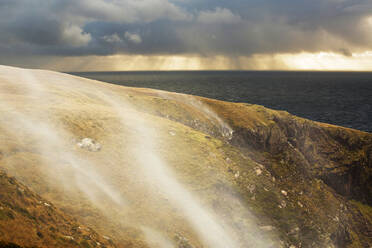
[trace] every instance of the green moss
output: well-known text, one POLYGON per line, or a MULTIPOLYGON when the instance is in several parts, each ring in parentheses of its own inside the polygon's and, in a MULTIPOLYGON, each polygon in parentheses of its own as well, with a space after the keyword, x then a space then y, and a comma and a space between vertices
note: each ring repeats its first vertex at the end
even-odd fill
POLYGON ((357 208, 369 222, 371 225, 372 223, 372 207, 368 205, 366 205, 358 201, 353 200, 351 201, 350 201, 353 205, 357 207, 357 208))
POLYGON ((84 240, 80 242, 80 246, 84 248, 91 248, 91 245, 85 240, 84 240))
POLYGON ((14 219, 14 215, 11 210, 0 210, 0 220, 3 220, 14 219))
POLYGON ((364 247, 360 242, 359 237, 354 231, 350 230, 349 231, 350 237, 352 241, 352 243, 348 245, 347 244, 347 248, 357 248, 364 247))
POLYGON ((7 220, 9 218, 5 211, 4 210, 0 210, 0 220, 7 220))

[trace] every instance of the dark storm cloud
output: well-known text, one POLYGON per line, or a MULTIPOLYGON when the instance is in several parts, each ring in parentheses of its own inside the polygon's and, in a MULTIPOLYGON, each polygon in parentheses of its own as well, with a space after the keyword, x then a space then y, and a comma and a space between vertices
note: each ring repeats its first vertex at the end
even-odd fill
POLYGON ((370 0, 234 0, 144 0, 140 1, 124 0, 0 0, 0 52, 5 56, 27 54, 71 56, 88 55, 105 55, 122 53, 129 54, 172 54, 231 55, 249 55, 259 53, 265 53, 333 51, 349 57, 354 50, 372 50, 371 20, 368 24, 367 17, 372 15, 372 4, 370 0))

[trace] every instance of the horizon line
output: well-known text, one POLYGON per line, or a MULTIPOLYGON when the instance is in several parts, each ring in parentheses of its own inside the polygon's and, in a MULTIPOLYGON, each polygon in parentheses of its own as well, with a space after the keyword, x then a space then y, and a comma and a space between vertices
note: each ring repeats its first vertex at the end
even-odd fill
POLYGON ((183 70, 185 69, 181 69, 177 70, 101 70, 75 71, 61 71, 53 70, 51 71, 55 71, 63 73, 90 73, 95 72, 93 73, 122 72, 307 72, 338 73, 372 73, 372 70, 369 71, 365 70, 279 70, 252 70, 246 69, 248 70, 242 69, 243 70, 237 69, 213 69, 203 70, 191 69, 183 70))

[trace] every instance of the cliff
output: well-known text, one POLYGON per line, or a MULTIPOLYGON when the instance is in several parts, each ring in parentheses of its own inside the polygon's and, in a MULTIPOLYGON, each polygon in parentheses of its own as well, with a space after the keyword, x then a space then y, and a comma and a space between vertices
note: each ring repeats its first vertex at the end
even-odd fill
MULTIPOLYGON (((5 171, 58 208, 61 214, 67 214, 95 230, 121 247, 370 247, 372 243, 372 134, 303 119, 282 111, 275 111, 256 105, 233 103, 155 90, 121 87, 54 72, 0 67, 0 163, 5 171)), ((8 241, 28 246, 36 245, 49 246, 38 242, 38 237, 30 236, 26 243, 21 236, 8 241)), ((5 201, 16 199, 14 194, 5 201)), ((25 229, 37 230, 30 226, 25 229)))

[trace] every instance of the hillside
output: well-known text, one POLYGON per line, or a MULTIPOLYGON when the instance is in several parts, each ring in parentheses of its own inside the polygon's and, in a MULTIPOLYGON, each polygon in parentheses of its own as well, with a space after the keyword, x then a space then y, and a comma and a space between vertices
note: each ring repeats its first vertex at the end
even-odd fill
MULTIPOLYGON (((0 66, 0 166, 11 176, 58 208, 61 215, 67 214, 104 235, 120 247, 358 247, 370 247, 372 242, 372 134, 303 119, 282 111, 275 111, 256 105, 233 103, 155 90, 122 87, 49 71, 29 70, 0 66)), ((31 222, 24 230, 37 230, 36 223, 31 222)), ((21 236, 8 241, 24 244, 21 236)), ((11 195, 6 202, 17 200, 16 195, 11 195)))
POLYGON ((0 247, 15 247, 19 246, 32 247, 98 247, 115 247, 112 243, 95 233, 91 228, 81 225, 74 219, 68 216, 53 206, 53 205, 32 192, 26 187, 20 184, 13 178, 9 178, 5 173, 0 171, 0 247))

